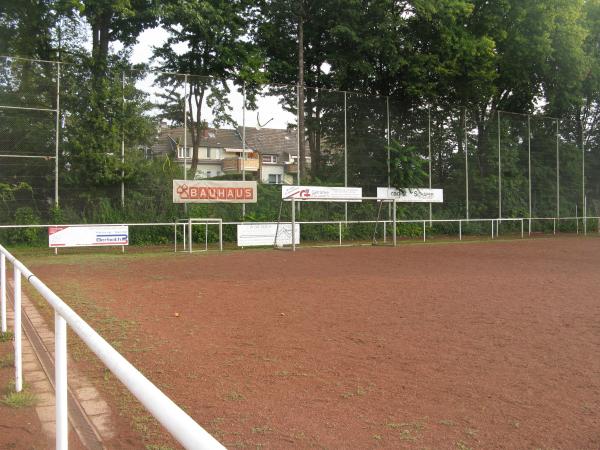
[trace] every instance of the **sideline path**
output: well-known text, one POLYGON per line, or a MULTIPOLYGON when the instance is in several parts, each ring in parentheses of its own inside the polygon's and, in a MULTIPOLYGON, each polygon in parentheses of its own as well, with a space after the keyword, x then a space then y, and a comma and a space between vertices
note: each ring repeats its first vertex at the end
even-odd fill
MULTIPOLYGON (((22 290, 23 360, 23 380, 38 399, 35 409, 42 426, 42 430, 50 439, 55 440, 54 341, 54 334, 27 295, 22 290)), ((68 404, 70 428, 70 441, 77 435, 79 442, 77 448, 96 450, 104 449, 103 441, 108 441, 114 437, 111 409, 95 387, 75 368, 72 359, 68 357, 68 404)), ((14 315, 12 310, 6 313, 12 327, 14 315)), ((14 294, 12 281, 8 281, 9 288, 7 293, 14 294)), ((13 308, 14 302, 7 302, 13 308)))

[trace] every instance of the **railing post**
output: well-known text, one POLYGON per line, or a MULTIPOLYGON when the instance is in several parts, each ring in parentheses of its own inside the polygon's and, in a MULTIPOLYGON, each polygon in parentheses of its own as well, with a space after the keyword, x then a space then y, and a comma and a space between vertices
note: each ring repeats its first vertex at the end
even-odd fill
POLYGON ((342 222, 340 221, 338 225, 339 239, 339 246, 342 246, 342 222))
POLYGON ((395 248, 397 245, 397 202, 395 198, 393 200, 393 244, 395 248))
POLYGON ((459 220, 459 240, 462 241, 462 220, 459 220))
POLYGON ((0 256, 0 298, 1 320, 1 329, 2 333, 7 333, 6 308, 6 258, 3 252, 0 256))
POLYGON ((524 236, 524 222, 522 218, 521 220, 521 237, 523 240, 524 236))
POLYGON ((219 237, 220 247, 220 251, 223 251, 223 224, 221 220, 219 223, 219 237))
POLYGON ((295 209, 295 200, 292 196, 291 204, 292 208, 291 214, 292 222, 292 228, 291 232, 292 240, 292 251, 296 252, 295 233, 295 224, 296 220, 295 209))
POLYGON ((423 221, 423 240, 425 243, 426 239, 426 221, 423 221))
POLYGON ((553 234, 556 235, 556 218, 553 218, 553 234))
POLYGON ((188 220, 188 232, 189 236, 188 237, 189 249, 189 253, 192 253, 192 222, 190 217, 188 220))
POLYGON ((491 238, 494 239, 494 219, 492 219, 491 222, 491 238))
POLYGON ((21 272, 15 265, 14 268, 14 346, 15 354, 14 358, 15 368, 15 392, 21 392, 22 388, 22 344, 21 340, 22 336, 21 329, 22 331, 21 322, 21 272))
POLYGON ((67 377, 67 325, 65 320, 55 311, 55 388, 56 410, 56 450, 68 450, 68 416, 67 377))

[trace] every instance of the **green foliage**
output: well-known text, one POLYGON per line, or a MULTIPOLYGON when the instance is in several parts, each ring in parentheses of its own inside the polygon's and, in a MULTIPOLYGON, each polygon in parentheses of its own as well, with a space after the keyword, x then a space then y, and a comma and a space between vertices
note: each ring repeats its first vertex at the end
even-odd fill
POLYGON ((390 175, 391 185, 401 190, 408 188, 422 187, 428 175, 424 168, 427 163, 418 153, 415 147, 404 146, 399 142, 394 139, 387 148, 390 153, 390 175))

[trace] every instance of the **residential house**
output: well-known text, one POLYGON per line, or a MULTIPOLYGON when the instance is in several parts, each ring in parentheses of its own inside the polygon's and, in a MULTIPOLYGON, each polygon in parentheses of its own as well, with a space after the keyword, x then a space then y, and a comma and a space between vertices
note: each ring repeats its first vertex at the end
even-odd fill
MULTIPOLYGON (((294 184, 297 173, 297 135, 295 130, 245 127, 246 147, 246 159, 243 158, 243 141, 244 131, 241 126, 236 129, 218 129, 210 128, 203 130, 199 144, 199 159, 195 179, 202 179, 210 178, 228 174, 240 174, 244 168, 247 173, 255 174, 257 179, 264 183, 277 184, 294 184)), ((184 141, 184 127, 172 128, 164 126, 160 128, 158 138, 151 150, 152 157, 168 154, 173 155, 177 163, 190 166, 192 153, 191 133, 188 131, 186 140, 184 141)), ((309 157, 306 164, 310 164, 309 157)))

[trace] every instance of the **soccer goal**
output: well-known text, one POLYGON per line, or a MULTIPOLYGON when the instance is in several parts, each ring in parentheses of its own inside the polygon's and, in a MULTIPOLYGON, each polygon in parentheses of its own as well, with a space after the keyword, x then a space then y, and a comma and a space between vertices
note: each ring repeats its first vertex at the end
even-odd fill
POLYGON ((186 219, 180 219, 176 221, 174 228, 174 251, 178 252, 178 230, 181 226, 183 250, 182 251, 191 253, 195 251, 208 251, 209 249, 209 226, 213 226, 218 228, 218 245, 219 251, 223 251, 223 221, 219 218, 190 218, 186 219), (202 227, 204 232, 204 248, 201 247, 196 250, 193 249, 194 242, 194 227, 201 227, 200 235, 201 237, 202 227))
POLYGON ((383 245, 396 246, 397 240, 396 200, 357 196, 329 198, 298 198, 292 195, 281 200, 274 238, 274 247, 278 249, 288 249, 295 251, 300 244, 300 230, 305 229, 303 235, 311 237, 306 239, 312 241, 311 247, 322 247, 356 245, 356 240, 363 245, 383 245), (302 210, 303 215, 311 218, 311 220, 298 220, 298 209, 302 210), (284 209, 290 204, 290 216, 284 218, 284 209), (391 241, 387 238, 387 225, 391 225, 391 241), (323 232, 311 232, 311 228, 319 227, 323 232), (331 243, 333 234, 337 234, 337 242, 331 243), (330 206, 336 204, 339 208, 335 212, 330 206), (355 228, 354 234, 348 231, 351 226, 355 228), (320 220, 314 220, 314 216, 320 216, 320 220), (348 243, 349 239, 355 243, 348 243))

